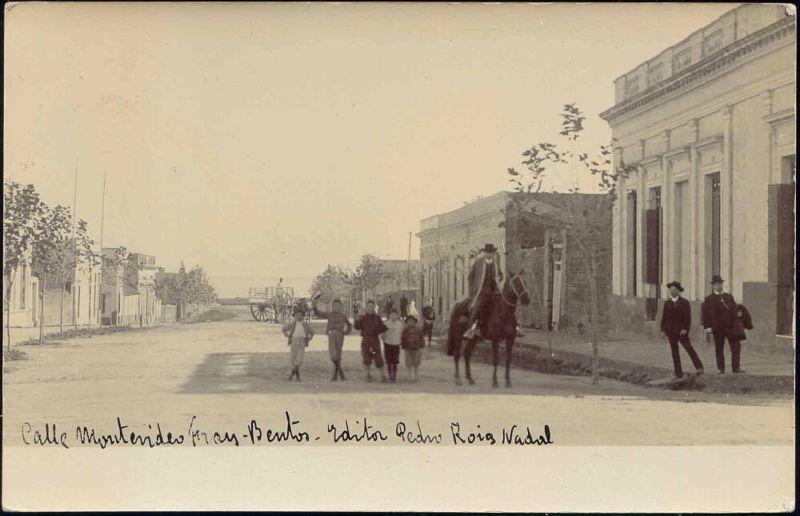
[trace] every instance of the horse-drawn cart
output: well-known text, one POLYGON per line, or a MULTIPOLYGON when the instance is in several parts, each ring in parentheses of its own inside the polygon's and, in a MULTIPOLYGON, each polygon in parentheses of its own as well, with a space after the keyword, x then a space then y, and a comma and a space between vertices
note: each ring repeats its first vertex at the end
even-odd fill
POLYGON ((282 323, 287 321, 290 317, 294 300, 294 289, 290 287, 276 286, 278 287, 267 287, 263 289, 253 288, 249 289, 248 297, 251 314, 257 321, 282 323))

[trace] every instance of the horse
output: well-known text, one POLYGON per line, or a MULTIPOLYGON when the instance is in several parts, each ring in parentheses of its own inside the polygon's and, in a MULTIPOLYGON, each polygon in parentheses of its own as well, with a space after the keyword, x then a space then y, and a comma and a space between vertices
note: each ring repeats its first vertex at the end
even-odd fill
POLYGON ((531 297, 523 277, 524 272, 520 272, 509 277, 504 283, 502 291, 495 294, 482 315, 480 314, 478 327, 481 335, 471 339, 463 337, 467 328, 471 298, 464 299, 454 306, 450 316, 447 346, 447 354, 454 357, 456 386, 462 384, 459 371, 459 362, 462 351, 462 343, 466 342, 463 351, 465 363, 465 374, 470 386, 475 384, 471 374, 470 361, 472 353, 477 343, 484 338, 490 340, 492 344, 494 371, 493 376, 493 387, 498 387, 497 371, 500 340, 504 340, 506 345, 506 387, 511 387, 510 370, 512 351, 517 335, 516 307, 520 302, 524 305, 530 304, 531 297))

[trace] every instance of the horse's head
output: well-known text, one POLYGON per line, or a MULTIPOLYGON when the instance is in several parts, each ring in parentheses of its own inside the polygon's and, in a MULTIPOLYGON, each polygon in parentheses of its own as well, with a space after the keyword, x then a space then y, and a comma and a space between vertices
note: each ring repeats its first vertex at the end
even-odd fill
POLYGON ((504 297, 514 304, 521 303, 528 306, 531 302, 531 296, 524 278, 524 270, 511 275, 505 285, 504 290, 504 297))

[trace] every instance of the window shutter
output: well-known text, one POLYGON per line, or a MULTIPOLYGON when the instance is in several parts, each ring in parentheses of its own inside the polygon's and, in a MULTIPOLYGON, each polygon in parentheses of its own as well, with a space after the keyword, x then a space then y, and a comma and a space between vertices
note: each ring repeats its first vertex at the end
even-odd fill
POLYGON ((660 208, 646 209, 646 261, 645 282, 651 284, 660 284, 660 208))

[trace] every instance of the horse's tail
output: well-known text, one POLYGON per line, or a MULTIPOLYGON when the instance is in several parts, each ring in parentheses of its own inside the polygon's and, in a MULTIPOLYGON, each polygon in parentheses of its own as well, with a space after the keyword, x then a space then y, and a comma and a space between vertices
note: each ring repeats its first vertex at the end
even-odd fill
POLYGON ((447 356, 454 356, 457 345, 458 347, 466 329, 464 324, 460 322, 462 316, 469 301, 469 299, 465 299, 455 304, 451 312, 449 322, 447 344, 447 356))

